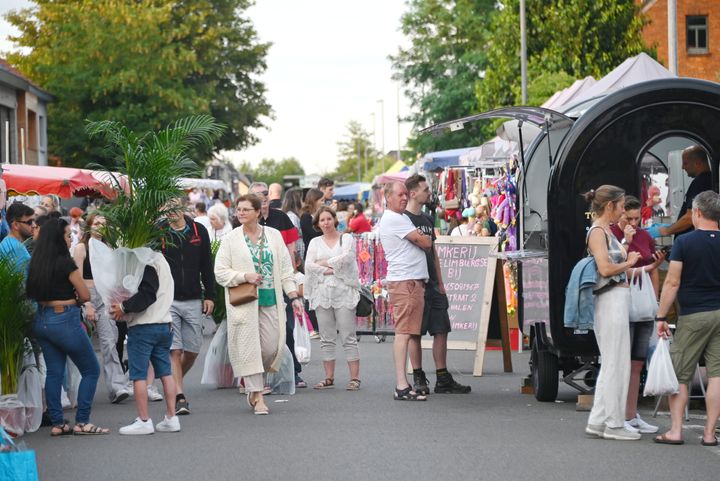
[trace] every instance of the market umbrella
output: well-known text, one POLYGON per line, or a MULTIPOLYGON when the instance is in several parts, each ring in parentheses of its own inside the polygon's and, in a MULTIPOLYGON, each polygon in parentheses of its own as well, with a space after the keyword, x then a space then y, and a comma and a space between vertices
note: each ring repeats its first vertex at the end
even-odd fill
POLYGON ((103 189, 102 182, 96 178, 91 170, 65 167, 58 167, 12 164, 2 164, 2 175, 8 190, 18 194, 56 195, 62 198, 80 197, 90 195, 98 195, 103 189))

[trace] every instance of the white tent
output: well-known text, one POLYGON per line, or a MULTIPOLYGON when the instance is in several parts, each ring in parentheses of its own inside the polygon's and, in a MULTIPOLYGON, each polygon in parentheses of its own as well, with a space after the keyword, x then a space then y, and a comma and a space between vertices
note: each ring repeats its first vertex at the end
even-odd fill
POLYGON ((583 79, 577 80, 570 86, 557 92, 542 104, 542 107, 558 111, 564 105, 566 105, 572 102, 581 94, 590 88, 594 86, 597 82, 591 75, 583 79))

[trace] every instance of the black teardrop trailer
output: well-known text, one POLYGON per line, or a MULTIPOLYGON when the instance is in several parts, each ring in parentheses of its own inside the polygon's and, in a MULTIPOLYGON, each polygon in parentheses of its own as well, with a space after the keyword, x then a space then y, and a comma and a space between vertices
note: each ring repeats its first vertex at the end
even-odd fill
MULTIPOLYGON (((590 221, 581 193, 604 184, 616 185, 639 197, 644 159, 650 157, 673 176, 683 175, 677 166, 674 175, 667 161, 669 153, 691 144, 700 145, 707 151, 713 174, 713 189, 718 190, 718 161, 720 157, 720 84, 693 79, 664 79, 635 84, 603 97, 591 99, 561 112, 535 107, 512 107, 479 114, 434 126, 425 131, 432 132, 461 129, 463 124, 481 119, 500 118, 516 119, 520 145, 522 171, 518 179, 519 238, 524 249, 515 257, 522 263, 524 251, 529 257, 546 256, 549 309, 545 322, 534 322, 529 327, 531 354, 530 368, 536 398, 541 401, 554 401, 557 396, 560 370, 565 382, 582 392, 592 392, 598 366, 598 350, 593 332, 574 331, 564 327, 565 288, 573 266, 585 253, 585 234, 590 221), (526 122, 535 126, 537 133, 525 148, 522 135, 527 135, 526 122)), ((685 193, 673 191, 673 195, 682 197, 685 193)), ((521 289, 519 306, 524 304, 521 289)), ((521 307, 520 319, 525 324, 521 307)))

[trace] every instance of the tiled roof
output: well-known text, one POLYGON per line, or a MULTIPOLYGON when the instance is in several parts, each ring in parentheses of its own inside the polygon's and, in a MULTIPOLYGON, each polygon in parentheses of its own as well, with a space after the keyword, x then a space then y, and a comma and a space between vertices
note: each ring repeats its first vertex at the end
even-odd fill
POLYGON ((51 94, 35 83, 28 77, 21 72, 4 59, 0 57, 0 71, 4 71, 22 81, 25 82, 36 89, 43 94, 51 98, 51 94))

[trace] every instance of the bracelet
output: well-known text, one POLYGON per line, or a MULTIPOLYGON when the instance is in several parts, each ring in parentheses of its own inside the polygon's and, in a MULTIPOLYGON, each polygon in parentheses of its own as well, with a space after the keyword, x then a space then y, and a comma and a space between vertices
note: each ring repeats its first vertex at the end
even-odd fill
POLYGON ((299 296, 297 297, 291 298, 289 299, 291 303, 297 300, 303 301, 303 297, 299 296))
POLYGON ((663 316, 656 316, 655 319, 656 322, 666 322, 667 317, 663 316))

